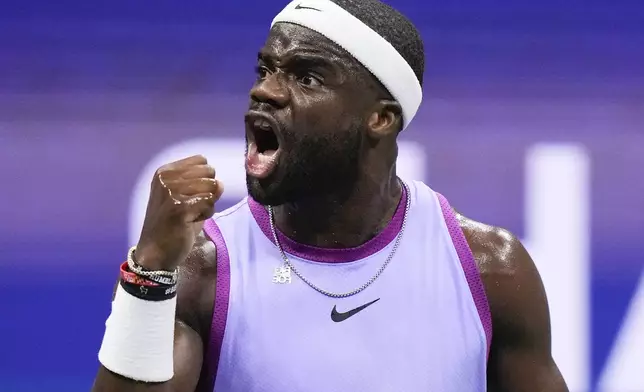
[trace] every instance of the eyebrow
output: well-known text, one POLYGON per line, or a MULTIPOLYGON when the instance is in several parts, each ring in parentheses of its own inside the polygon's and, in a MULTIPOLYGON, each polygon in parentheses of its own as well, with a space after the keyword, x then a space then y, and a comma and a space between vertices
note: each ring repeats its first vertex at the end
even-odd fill
MULTIPOLYGON (((304 65, 309 66, 319 66, 329 68, 333 67, 333 62, 328 57, 328 55, 298 51, 289 53, 284 57, 285 63, 289 64, 293 63, 300 66, 304 65)), ((263 61, 269 65, 275 65, 275 57, 269 53, 260 51, 257 57, 259 61, 263 61)))

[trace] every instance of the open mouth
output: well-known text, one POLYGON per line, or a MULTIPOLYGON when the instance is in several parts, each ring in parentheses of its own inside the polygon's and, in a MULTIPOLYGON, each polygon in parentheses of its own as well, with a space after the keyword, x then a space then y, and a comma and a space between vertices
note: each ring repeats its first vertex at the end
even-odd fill
POLYGON ((265 153, 269 154, 278 150, 279 146, 279 142, 271 124, 266 119, 256 119, 252 121, 251 127, 257 149, 259 153, 265 153))
POLYGON ((277 164, 277 160, 280 151, 279 140, 276 133, 277 127, 277 123, 266 114, 254 112, 249 112, 246 117, 246 122, 248 134, 248 144, 246 160, 246 168, 247 174, 257 178, 266 178, 274 171, 277 164))

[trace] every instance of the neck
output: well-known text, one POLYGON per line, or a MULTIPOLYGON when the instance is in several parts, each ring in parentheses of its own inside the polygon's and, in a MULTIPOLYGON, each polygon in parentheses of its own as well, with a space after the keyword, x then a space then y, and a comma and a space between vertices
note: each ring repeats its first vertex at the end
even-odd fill
POLYGON ((394 172, 384 181, 375 181, 371 178, 362 179, 352 187, 352 191, 342 194, 331 194, 295 203, 288 203, 274 208, 275 222, 280 231, 290 238, 300 243, 323 248, 345 248, 356 247, 368 241, 376 235, 384 228, 394 215, 402 194, 401 184, 394 172))

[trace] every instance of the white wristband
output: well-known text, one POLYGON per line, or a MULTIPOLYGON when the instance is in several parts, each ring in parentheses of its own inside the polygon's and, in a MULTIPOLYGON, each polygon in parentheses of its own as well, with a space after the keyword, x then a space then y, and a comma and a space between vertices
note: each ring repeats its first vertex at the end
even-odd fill
POLYGON ((148 301, 140 299, 126 292, 119 283, 112 305, 112 311, 106 322, 106 330, 98 356, 101 363, 104 367, 112 372, 137 381, 150 382, 164 382, 170 380, 173 376, 173 354, 175 319, 176 297, 163 301, 148 301))

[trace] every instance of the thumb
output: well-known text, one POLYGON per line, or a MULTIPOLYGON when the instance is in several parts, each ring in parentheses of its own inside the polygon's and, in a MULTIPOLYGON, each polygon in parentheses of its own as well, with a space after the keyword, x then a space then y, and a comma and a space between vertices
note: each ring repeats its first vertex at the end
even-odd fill
POLYGON ((215 206, 216 196, 211 193, 205 193, 203 194, 199 194, 191 197, 185 201, 186 207, 184 218, 187 223, 195 223, 209 218, 215 213, 215 206))

